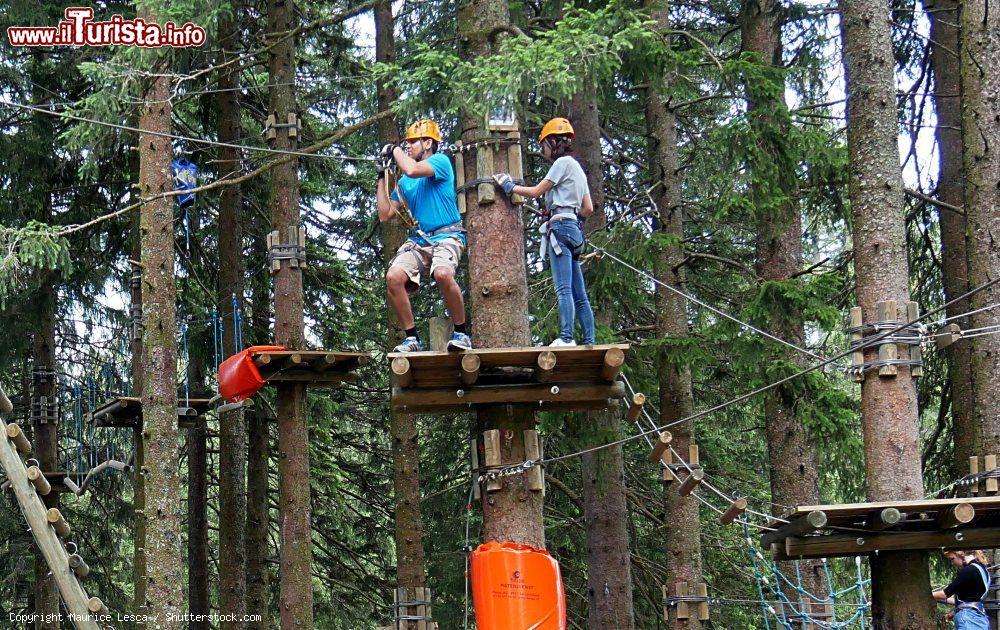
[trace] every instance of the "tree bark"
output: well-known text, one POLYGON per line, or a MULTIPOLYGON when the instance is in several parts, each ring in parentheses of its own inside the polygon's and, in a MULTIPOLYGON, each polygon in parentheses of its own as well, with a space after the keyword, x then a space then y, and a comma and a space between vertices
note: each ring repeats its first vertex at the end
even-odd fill
MULTIPOLYGON (((219 609, 224 618, 240 619, 246 612, 246 542, 245 538, 246 488, 246 428, 243 410, 233 410, 219 415, 219 609)), ((217 307, 223 321, 222 342, 223 355, 229 357, 237 352, 233 302, 234 297, 242 305, 244 294, 244 272, 241 186, 223 187, 219 204, 219 265, 217 307)), ((241 139, 241 110, 237 90, 241 72, 240 63, 233 63, 220 70, 216 103, 218 114, 218 135, 220 142, 239 144, 241 139)), ((239 4, 234 2, 233 15, 221 17, 219 25, 219 42, 222 47, 222 61, 231 61, 240 45, 238 23, 239 4)), ((238 151, 229 147, 219 147, 219 173, 223 175, 243 170, 238 151)), ((222 621, 221 627, 233 629, 245 627, 241 621, 222 621)))
MULTIPOLYGON (((896 318, 905 320, 909 294, 904 221, 904 196, 897 144, 897 119, 889 3, 885 0, 841 0, 844 63, 847 88, 847 130, 850 165, 849 193, 852 207, 854 260, 857 280, 856 294, 865 322, 876 322, 876 302, 894 299, 901 312, 896 318)), ((916 388, 908 366, 899 366, 897 376, 880 377, 877 370, 868 371, 862 384, 862 416, 866 463, 868 500, 921 499, 924 493, 920 457, 916 388)), ((873 622, 877 627, 914 629, 935 627, 933 619, 934 606, 931 599, 913 595, 929 591, 929 576, 925 552, 886 553, 872 558, 873 622)), ((877 348, 865 352, 867 362, 877 359, 877 348)))
MULTIPOLYGON (((754 78, 745 85, 749 120, 758 153, 751 157, 751 198, 754 203, 758 238, 755 270, 763 282, 792 282, 803 266, 802 227, 795 159, 785 144, 792 124, 784 99, 781 34, 784 17, 781 5, 775 0, 744 0, 741 15, 741 33, 744 50, 754 54, 772 73, 773 84, 754 78)), ((764 395, 764 413, 768 450, 773 514, 778 515, 790 506, 819 504, 819 485, 815 447, 796 413, 795 394, 780 389, 764 395)), ((801 347, 805 341, 803 315, 794 303, 773 303, 766 331, 801 347)), ((813 594, 825 593, 826 587, 821 562, 810 560, 800 562, 803 586, 813 594)), ((801 355, 782 347, 772 355, 772 359, 804 367, 801 355)))
MULTIPOLYGON (((419 439, 415 415, 391 411, 391 428, 395 517, 396 571, 398 585, 412 588, 425 586, 426 576, 420 494, 419 457, 419 439)), ((390 0, 379 0, 374 6, 376 60, 381 63, 394 63, 396 58, 392 4, 390 0)), ((407 229, 399 222, 382 222, 380 226, 383 244, 383 259, 387 265, 407 236, 407 229)), ((400 138, 395 115, 378 121, 379 144, 399 144, 400 138)), ((379 82, 377 95, 378 111, 385 111, 391 108, 397 96, 395 88, 387 81, 379 82)), ((387 307, 389 331, 388 343, 390 347, 397 345, 402 337, 394 311, 387 307)))
MULTIPOLYGON (((174 201, 170 198, 156 198, 142 204, 140 209, 143 280, 142 320, 143 324, 143 371, 146 375, 142 388, 144 468, 145 489, 147 596, 149 614, 157 618, 154 625, 160 628, 180 628, 177 617, 183 610, 183 576, 181 560, 176 368, 177 364, 175 309, 176 291, 174 272, 174 201)), ((149 82, 139 123, 140 194, 145 198, 172 190, 171 156, 172 148, 169 137, 147 133, 170 134, 172 107, 169 99, 169 78, 163 73, 149 82)), ((143 18, 158 23, 158 16, 142 9, 143 18)), ((165 72, 167 63, 160 61, 153 66, 165 72)))
MULTIPOLYGON (((663 247, 657 255, 654 272, 658 281, 674 287, 682 287, 684 282, 682 262, 685 258, 679 240, 683 238, 683 216, 681 202, 681 184, 678 171, 677 134, 675 115, 662 95, 651 89, 648 93, 645 113, 649 136, 650 168, 655 190, 651 193, 657 209, 655 229, 678 244, 663 247)), ((665 483, 665 520, 673 525, 666 532, 666 586, 673 594, 676 582, 686 582, 690 585, 703 582, 698 501, 694 496, 682 497, 677 492, 678 483, 665 483)), ((660 424, 672 423, 692 414, 693 406, 691 374, 688 368, 671 363, 664 351, 658 357, 660 424)), ((685 299, 659 286, 656 290, 657 333, 661 338, 682 338, 688 335, 685 299)), ((673 448, 683 457, 687 457, 690 444, 695 443, 695 427, 691 420, 671 426, 673 448)), ((645 5, 658 30, 670 30, 668 3, 651 0, 645 5)), ((701 622, 695 619, 677 620, 672 614, 668 627, 701 629, 701 622)))
MULTIPOLYGON (((206 615, 210 612, 208 550, 208 528, 207 439, 206 425, 199 423, 187 429, 188 489, 187 509, 188 513, 188 610, 192 615, 206 615)), ((190 630, 203 630, 210 627, 207 621, 195 619, 190 621, 188 626, 190 630)))
MULTIPOLYGON (((271 549, 268 533, 271 525, 269 507, 269 490, 270 448, 268 419, 261 409, 251 409, 246 415, 248 426, 246 536, 247 614, 258 614, 262 617, 260 622, 248 622, 245 626, 259 630, 269 630, 272 626, 270 619, 269 561, 271 549)), ((264 343, 269 336, 270 296, 266 282, 256 281, 251 283, 252 299, 251 330, 254 343, 264 343)), ((263 235, 254 235, 251 242, 252 252, 250 259, 261 265, 266 264, 265 244, 263 235)))
MULTIPOLYGON (((282 385, 277 390, 279 435, 280 616, 282 628, 313 628, 313 615, 309 435, 305 414, 305 385, 282 385)), ((275 317, 275 339, 278 344, 295 350, 305 348, 303 313, 303 281, 301 268, 292 266, 286 261, 274 275, 275 317)), ((287 121, 289 113, 297 113, 295 97, 295 37, 289 37, 274 46, 269 65, 271 83, 269 109, 277 121, 287 121)), ((298 166, 297 158, 272 169, 271 200, 272 227, 284 241, 290 226, 300 226, 298 166)), ((293 0, 268 0, 268 33, 286 33, 294 27, 295 5, 293 0)), ((285 129, 278 129, 271 148, 294 151, 298 144, 285 129)))
MULTIPOLYGON (((38 277, 40 282, 36 303, 38 328, 33 340, 33 380, 32 395, 35 400, 43 398, 47 401, 55 401, 57 394, 55 367, 56 363, 55 341, 57 306, 57 297, 54 274, 50 272, 39 272, 38 277)), ((34 626, 38 630, 58 629, 60 625, 57 619, 60 603, 58 590, 44 557, 36 550, 34 599, 36 618, 34 626)), ((58 421, 41 422, 35 419, 32 423, 32 440, 33 454, 44 472, 59 471, 58 448, 58 421)), ((41 498, 46 508, 59 507, 59 494, 54 492, 41 498)), ((42 221, 48 221, 50 200, 45 196, 42 221)))
MULTIPOLYGON (((480 202, 477 190, 466 192, 467 200, 466 226, 469 231, 469 261, 474 341, 478 347, 527 346, 530 342, 522 216, 503 194, 497 194, 492 202, 480 202)), ((512 541, 544 549, 545 539, 542 518, 543 496, 527 488, 525 475, 504 478, 502 490, 483 494, 483 535, 485 540, 512 541)), ((507 3, 502 0, 473 0, 459 5, 457 19, 462 58, 470 61, 493 54, 504 36, 490 37, 491 33, 500 33, 511 24, 507 3)), ((477 413, 477 431, 499 430, 501 435, 501 463, 506 464, 525 460, 523 431, 535 428, 534 412, 528 408, 507 406, 483 409, 477 413)), ((462 118, 462 141, 468 143, 489 136, 481 117, 465 114, 462 118)), ((501 173, 508 170, 506 151, 500 151, 494 154, 494 170, 501 173)), ((466 182, 476 178, 475 160, 466 158, 465 163, 466 182)))
MULTIPOLYGON (((1000 138, 1000 49, 997 34, 1000 30, 1000 17, 996 5, 990 6, 986 0, 969 0, 961 4, 961 40, 962 122, 964 146, 965 206, 968 225, 968 274, 970 287, 975 288, 997 278, 1000 273, 1000 249, 996 243, 1000 231, 1000 156, 996 144, 1000 138)), ((972 388, 977 421, 982 433, 980 446, 984 453, 993 453, 1000 449, 1000 400, 996 394, 997 376, 1000 371, 1000 335, 990 334, 971 339, 972 388)), ((971 308, 976 309, 1000 302, 1000 286, 995 285, 971 296, 971 308)), ((997 310, 988 310, 971 316, 973 328, 996 323, 997 310)))
MULTIPOLYGON (((935 134, 938 146, 939 166, 936 197, 943 202, 960 208, 964 202, 964 181, 961 106, 959 95, 961 88, 960 60, 952 52, 959 50, 958 0, 930 0, 926 5, 931 26, 930 37, 930 58, 934 81, 934 100, 937 123, 935 134)), ((954 343, 946 349, 954 436, 954 462, 953 475, 957 478, 968 473, 968 458, 979 453, 978 438, 971 379, 971 345, 967 343, 954 343)), ((941 236, 942 283, 946 302, 965 294, 969 289, 965 215, 938 208, 941 236)), ((946 308, 947 317, 952 317, 970 311, 969 300, 964 299, 946 308)), ((969 318, 952 320, 964 329, 970 328, 969 318)))
MULTIPOLYGON (((623 448, 619 445, 582 456, 582 482, 587 541, 587 565, 588 627, 594 630, 610 629, 626 630, 634 627, 633 595, 624 473, 623 448)), ((585 222, 588 234, 605 228, 607 220, 604 204, 604 185, 599 114, 596 84, 593 80, 585 80, 583 88, 568 102, 567 115, 574 128, 576 154, 587 173, 595 213, 585 222)), ((621 438, 620 416, 613 410, 575 415, 573 432, 580 450, 621 438)), ((598 324, 610 326, 613 309, 612 301, 591 296, 598 324)))

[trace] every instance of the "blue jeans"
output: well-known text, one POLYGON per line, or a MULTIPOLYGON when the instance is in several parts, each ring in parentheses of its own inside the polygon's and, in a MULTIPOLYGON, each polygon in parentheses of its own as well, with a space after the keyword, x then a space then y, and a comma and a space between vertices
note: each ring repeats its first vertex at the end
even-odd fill
POLYGON ((990 630, 990 626, 989 621, 985 614, 978 610, 970 609, 964 609, 960 610, 956 610, 954 618, 955 630, 990 630))
POLYGON ((557 256, 550 243, 548 252, 559 308, 561 327, 560 337, 566 342, 574 340, 574 317, 579 320, 583 333, 583 344, 595 344, 595 324, 593 311, 587 295, 585 283, 580 263, 572 258, 571 247, 582 245, 585 241, 579 221, 563 220, 550 223, 550 230, 557 235, 562 252, 557 256))

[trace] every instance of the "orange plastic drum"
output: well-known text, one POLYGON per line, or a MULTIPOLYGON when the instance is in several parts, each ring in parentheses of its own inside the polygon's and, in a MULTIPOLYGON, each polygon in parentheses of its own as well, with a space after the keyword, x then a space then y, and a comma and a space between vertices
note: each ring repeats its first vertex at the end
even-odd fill
POLYGON ((505 542, 489 542, 480 546, 471 554, 471 573, 477 626, 479 630, 565 630, 567 623, 565 596, 558 563, 548 552, 525 545, 505 542))
POLYGON ((219 392, 222 396, 231 401, 238 402, 249 398, 255 394, 263 387, 265 382, 251 356, 253 353, 260 352, 286 350, 281 346, 252 346, 226 359, 218 368, 219 392))

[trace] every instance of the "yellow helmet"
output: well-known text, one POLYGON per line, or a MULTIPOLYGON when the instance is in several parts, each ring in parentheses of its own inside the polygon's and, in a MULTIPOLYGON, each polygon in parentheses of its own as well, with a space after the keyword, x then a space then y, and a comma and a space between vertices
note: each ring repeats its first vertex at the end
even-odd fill
POLYGON ((543 126, 539 138, 539 142, 543 142, 547 136, 554 135, 568 135, 572 138, 576 136, 573 128, 569 121, 565 118, 558 117, 550 120, 543 126))
POLYGON ((410 125, 407 130, 404 140, 409 140, 425 138, 430 138, 440 143, 442 139, 441 131, 438 125, 435 121, 428 119, 422 119, 410 125))

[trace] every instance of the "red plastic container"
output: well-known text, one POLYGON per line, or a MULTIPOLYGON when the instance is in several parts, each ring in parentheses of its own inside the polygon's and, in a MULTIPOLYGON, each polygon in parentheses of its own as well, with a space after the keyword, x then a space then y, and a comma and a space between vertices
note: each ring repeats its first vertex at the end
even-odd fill
POLYGON ((506 542, 488 542, 476 549, 471 556, 471 574, 477 626, 481 630, 565 630, 567 623, 565 595, 558 563, 547 551, 536 549, 530 546, 506 542))
POLYGON ((265 382, 251 356, 253 353, 271 351, 281 351, 287 349, 281 346, 252 346, 226 359, 218 368, 219 392, 225 398, 233 402, 239 402, 253 396, 264 386, 265 382))

